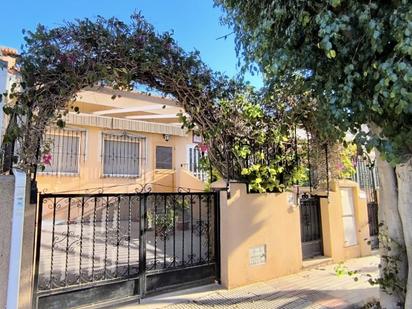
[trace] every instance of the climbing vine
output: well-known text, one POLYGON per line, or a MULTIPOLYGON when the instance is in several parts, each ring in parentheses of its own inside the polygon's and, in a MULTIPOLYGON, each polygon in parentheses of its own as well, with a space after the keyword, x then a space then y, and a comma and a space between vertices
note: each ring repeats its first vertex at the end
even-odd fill
POLYGON ((175 101, 190 116, 179 115, 183 127, 197 132, 203 136, 208 146, 208 161, 222 177, 249 182, 254 191, 281 191, 296 181, 302 173, 297 167, 292 122, 287 121, 287 107, 271 108, 265 104, 263 95, 241 81, 232 79, 212 70, 202 62, 198 52, 185 52, 174 40, 171 33, 159 33, 138 12, 132 16, 130 25, 115 18, 107 19, 99 17, 95 20, 85 19, 67 23, 63 26, 50 29, 40 25, 35 31, 25 32, 26 45, 18 60, 21 81, 13 86, 7 95, 8 100, 4 109, 10 120, 3 143, 6 161, 14 160, 12 147, 17 139, 18 145, 18 166, 34 172, 41 156, 41 144, 46 127, 52 122, 63 128, 65 116, 69 111, 80 112, 74 103, 80 90, 87 88, 110 87, 116 90, 133 90, 143 85, 151 92, 155 92, 175 101))

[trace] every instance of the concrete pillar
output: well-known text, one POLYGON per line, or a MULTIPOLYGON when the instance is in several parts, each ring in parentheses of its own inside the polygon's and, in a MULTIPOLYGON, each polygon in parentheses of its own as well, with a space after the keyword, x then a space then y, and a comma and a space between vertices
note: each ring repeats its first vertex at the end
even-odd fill
MULTIPOLYGON (((15 178, 11 175, 6 176, 0 176, 0 236, 0 309, 6 308, 7 294, 8 278, 10 258, 11 238, 14 195, 15 178)), ((36 205, 29 204, 30 188, 29 181, 26 187, 26 197, 24 217, 23 238, 23 245, 20 276, 19 309, 32 308, 33 282, 34 243, 35 225, 35 215, 36 205)))

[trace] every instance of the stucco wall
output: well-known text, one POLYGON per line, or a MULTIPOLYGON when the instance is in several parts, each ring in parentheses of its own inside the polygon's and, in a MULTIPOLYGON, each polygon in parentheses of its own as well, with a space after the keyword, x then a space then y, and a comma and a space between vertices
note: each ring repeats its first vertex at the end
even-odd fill
POLYGON ((6 308, 7 290, 9 266, 10 246, 11 238, 12 216, 12 210, 14 198, 14 176, 0 176, 0 236, 1 234, 0 241, 0 308, 6 308))
POLYGON ((221 216, 221 238, 222 284, 228 288, 232 288, 297 272, 302 268, 302 258, 300 238, 300 220, 298 208, 293 207, 288 204, 288 193, 276 194, 247 194, 245 185, 233 183, 230 185, 231 197, 227 202, 224 197, 226 193, 222 191, 221 216), (267 259, 265 264, 252 266, 249 262, 249 249, 265 244, 267 259))
POLYGON ((19 309, 32 309, 33 283, 33 275, 34 271, 33 267, 35 258, 34 256, 34 252, 36 216, 36 210, 37 204, 29 204, 30 194, 30 186, 28 181, 26 189, 26 198, 24 218, 23 237, 23 244, 21 265, 20 282, 19 309))
MULTIPOLYGON (((303 268, 302 257, 300 223, 300 208, 289 204, 290 193, 272 194, 247 194, 245 184, 230 183, 231 198, 227 199, 226 192, 221 191, 221 276, 223 287, 232 288, 270 279, 298 272, 303 268), (259 265, 250 265, 250 249, 264 244, 266 248, 266 263, 259 265)), ((357 184, 350 181, 339 181, 332 184, 328 198, 321 198, 321 213, 324 256, 331 257, 334 262, 340 262, 350 258, 370 255, 368 216, 365 196, 361 193, 357 184), (352 246, 346 246, 345 241, 342 214, 341 188, 350 188, 353 193, 354 210, 356 230, 358 243, 352 246)), ((322 196, 326 196, 326 192, 316 192, 322 196)))
POLYGON ((186 170, 182 168, 178 168, 175 174, 175 183, 177 188, 182 188, 185 190, 189 190, 192 192, 204 191, 205 189, 205 183, 200 180, 196 177, 194 176, 186 170))
POLYGON ((333 182, 329 194, 329 199, 321 199, 322 230, 323 234, 324 255, 332 258, 334 262, 340 262, 350 258, 371 255, 371 250, 369 242, 369 230, 367 206, 365 195, 361 191, 356 183, 352 181, 343 180, 333 182), (355 220, 357 235, 357 244, 352 246, 346 246, 344 238, 344 230, 342 214, 341 188, 352 188, 353 196, 355 220))

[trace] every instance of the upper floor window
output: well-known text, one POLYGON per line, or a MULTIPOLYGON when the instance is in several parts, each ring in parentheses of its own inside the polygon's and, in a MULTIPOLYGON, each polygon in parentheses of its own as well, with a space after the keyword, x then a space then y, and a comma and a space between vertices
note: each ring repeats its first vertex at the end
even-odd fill
POLYGON ((141 170, 143 159, 143 155, 144 138, 136 136, 125 134, 120 135, 103 133, 102 160, 103 158, 103 175, 106 176, 129 177, 139 177, 141 174, 141 170))
POLYGON ((44 164, 45 168, 43 172, 51 174, 78 174, 79 172, 80 159, 84 157, 85 151, 84 147, 85 139, 85 131, 65 128, 65 129, 48 129, 43 142, 50 148, 50 153, 43 155, 48 158, 44 164))
POLYGON ((164 146, 156 146, 156 169, 172 169, 173 167, 172 161, 173 153, 173 149, 172 147, 164 146))

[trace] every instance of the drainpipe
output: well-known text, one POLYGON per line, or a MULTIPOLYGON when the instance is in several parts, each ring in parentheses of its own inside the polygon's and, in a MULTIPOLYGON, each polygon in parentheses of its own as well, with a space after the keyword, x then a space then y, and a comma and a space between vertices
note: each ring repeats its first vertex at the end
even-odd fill
POLYGON ((11 241, 8 281, 7 294, 7 309, 14 309, 19 307, 19 292, 22 249, 23 237, 24 215, 26 195, 26 173, 19 169, 13 168, 13 172, 15 179, 14 199, 13 206, 12 222, 11 241))

